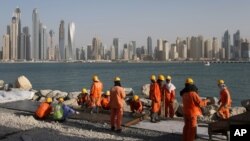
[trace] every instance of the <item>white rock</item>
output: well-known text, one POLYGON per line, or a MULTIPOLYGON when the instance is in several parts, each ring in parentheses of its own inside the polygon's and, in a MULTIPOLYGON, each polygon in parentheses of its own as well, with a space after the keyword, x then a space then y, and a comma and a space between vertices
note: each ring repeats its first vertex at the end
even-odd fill
POLYGON ((41 97, 39 100, 39 102, 43 102, 47 99, 45 97, 41 97))
POLYGON ((183 114, 183 104, 182 103, 180 104, 179 105, 177 109, 176 114, 177 116, 181 116, 182 118, 183 114))
POLYGON ((81 92, 70 92, 68 95, 69 98, 72 99, 76 99, 81 92))
POLYGON ((45 97, 53 90, 47 89, 44 90, 40 90, 40 94, 45 97))
POLYGON ((57 93, 55 97, 56 98, 60 98, 60 97, 64 98, 69 94, 66 92, 59 92, 61 93, 57 93))
POLYGON ((125 88, 124 87, 126 96, 133 96, 134 94, 134 90, 131 88, 125 88))
POLYGON ((37 101, 40 97, 38 95, 34 95, 32 99, 33 101, 37 101))
POLYGON ((28 90, 32 89, 32 85, 28 79, 24 76, 22 75, 23 76, 19 76, 17 79, 15 85, 16 83, 16 88, 19 88, 24 90, 28 90))
POLYGON ((179 104, 177 100, 175 98, 173 105, 174 103, 173 107, 174 109, 174 113, 176 113, 177 109, 178 111, 179 105, 179 104))
POLYGON ((219 105, 209 105, 205 107, 200 108, 202 109, 202 114, 205 116, 210 116, 214 114, 214 110, 216 113, 217 109, 218 111, 219 105))
POLYGON ((150 107, 152 102, 150 99, 142 98, 140 98, 140 101, 144 104, 142 105, 150 107))
POLYGON ((73 106, 77 106, 78 105, 76 99, 68 99, 70 100, 65 100, 63 103, 66 105, 73 106))
POLYGON ((53 98, 58 94, 62 92, 58 90, 53 90, 55 91, 50 91, 52 92, 48 93, 46 97, 50 97, 53 98))
POLYGON ((151 84, 146 84, 142 86, 141 91, 142 94, 147 96, 148 97, 149 97, 150 85, 151 84))
POLYGON ((218 101, 219 101, 217 97, 208 97, 206 98, 210 100, 210 102, 206 104, 210 105, 218 105, 218 101))
POLYGON ((232 116, 244 113, 245 111, 246 113, 246 108, 244 107, 232 107, 230 110, 230 115, 232 116))
POLYGON ((242 100, 241 102, 241 105, 247 109, 247 111, 250 111, 250 99, 246 100, 242 100))

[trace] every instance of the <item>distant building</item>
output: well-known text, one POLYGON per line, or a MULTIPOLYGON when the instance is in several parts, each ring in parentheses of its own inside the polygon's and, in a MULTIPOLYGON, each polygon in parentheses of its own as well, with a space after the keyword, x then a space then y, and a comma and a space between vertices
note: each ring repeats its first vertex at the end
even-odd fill
POLYGON ((224 34, 222 43, 223 47, 225 50, 225 58, 226 60, 230 60, 231 58, 231 44, 230 35, 228 30, 226 30, 224 34))
POLYGON ((23 50, 21 48, 21 41, 22 43, 21 36, 22 36, 21 33, 21 12, 20 8, 17 7, 14 12, 14 17, 16 17, 17 27, 18 25, 17 32, 17 59, 22 59, 21 56, 21 52, 23 52, 23 50))
POLYGON ((128 50, 129 52, 128 47, 128 45, 126 44, 124 44, 123 55, 123 59, 125 60, 129 60, 129 55, 128 50))
POLYGON ((70 22, 68 26, 68 51, 67 49, 68 53, 66 56, 66 59, 69 60, 73 59, 73 52, 74 44, 75 30, 75 24, 72 22, 70 22))
POLYGON ((113 45, 115 49, 115 59, 119 59, 119 47, 120 45, 119 38, 114 38, 113 41, 113 45))
POLYGON ((93 59, 92 56, 92 47, 93 46, 89 45, 87 47, 87 59, 89 60, 93 59))
POLYGON ((33 10, 32 19, 32 24, 33 28, 32 35, 32 59, 37 60, 39 60, 39 17, 37 9, 36 8, 33 10))
POLYGON ((31 36, 29 32, 29 27, 27 26, 23 28, 24 39, 23 40, 23 44, 25 51, 25 59, 28 60, 32 60, 32 56, 31 43, 31 36))
POLYGON ((46 58, 47 43, 47 37, 46 26, 45 26, 41 23, 40 22, 39 31, 39 60, 46 60, 47 56, 46 58))
POLYGON ((48 51, 47 59, 50 60, 56 60, 55 55, 56 51, 55 46, 54 42, 55 44, 54 37, 55 39, 55 34, 53 30, 50 30, 49 33, 49 48, 47 49, 48 51))
POLYGON ((94 37, 92 41, 92 53, 91 58, 94 60, 101 60, 101 56, 102 44, 100 39, 96 37, 94 37))
POLYGON ((115 60, 116 55, 115 57, 116 53, 115 52, 115 47, 113 45, 110 47, 111 49, 110 48, 111 52, 111 58, 109 59, 114 60, 115 60))
POLYGON ((210 41, 209 39, 205 41, 204 45, 205 49, 204 53, 204 57, 211 60, 213 56, 212 44, 211 39, 210 41))
POLYGON ((241 55, 243 60, 249 60, 250 58, 250 45, 248 41, 249 40, 244 40, 246 41, 240 41, 242 42, 241 45, 241 55))
POLYGON ((219 59, 220 58, 219 51, 221 47, 219 46, 222 44, 220 44, 218 39, 215 37, 214 36, 212 43, 212 55, 214 59, 219 59))
POLYGON ((152 39, 149 35, 147 38, 147 53, 148 55, 153 57, 153 48, 152 39))
POLYGON ((59 28, 59 43, 60 55, 60 59, 63 60, 65 59, 65 33, 64 22, 65 21, 61 20, 59 28))
POLYGON ((240 32, 238 29, 237 31, 233 36, 233 50, 232 48, 233 54, 233 58, 239 60, 241 57, 241 43, 240 32))
POLYGON ((2 58, 5 62, 6 61, 10 60, 10 43, 9 45, 10 41, 9 43, 10 38, 8 34, 4 34, 6 35, 3 35, 3 41, 2 39, 3 43, 2 56, 2 58))
POLYGON ((191 37, 190 44, 190 58, 191 58, 195 60, 201 60, 199 59, 204 58, 204 50, 203 37, 201 36, 197 36, 199 37, 191 37))
POLYGON ((11 41, 10 48, 10 59, 13 60, 17 60, 18 58, 18 22, 16 17, 12 17, 11 29, 10 38, 10 43, 11 41))

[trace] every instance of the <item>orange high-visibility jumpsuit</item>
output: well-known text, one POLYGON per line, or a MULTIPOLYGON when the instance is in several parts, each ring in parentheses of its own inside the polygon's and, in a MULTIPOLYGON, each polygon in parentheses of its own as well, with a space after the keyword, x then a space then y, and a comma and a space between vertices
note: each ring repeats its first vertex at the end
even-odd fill
POLYGON ((90 95, 91 103, 92 107, 99 106, 101 106, 101 95, 103 88, 103 84, 99 81, 97 82, 93 82, 92 87, 91 85, 90 95))
POLYGON ((207 102, 206 100, 201 100, 201 99, 196 92, 192 91, 190 92, 186 92, 182 95, 183 107, 184 119, 183 136, 183 141, 194 141, 196 132, 197 120, 197 116, 201 115, 202 113, 200 107, 202 107, 206 106, 207 102))
POLYGON ((36 117, 40 118, 41 119, 45 118, 47 116, 51 113, 52 109, 52 107, 49 103, 45 102, 43 102, 43 104, 42 102, 38 108, 35 113, 36 117))
POLYGON ((219 103, 221 103, 221 104, 218 111, 219 114, 222 119, 228 119, 230 116, 229 107, 230 109, 231 105, 232 102, 230 94, 227 88, 225 88, 221 90, 220 93, 220 98, 219 103))
POLYGON ((89 98, 87 94, 80 94, 82 95, 78 97, 77 101, 78 105, 88 104, 87 103, 89 102, 89 98))
POLYGON ((155 82, 154 84, 153 82, 150 86, 150 98, 152 101, 152 106, 151 104, 152 110, 151 108, 152 113, 158 113, 160 112, 161 100, 161 91, 159 85, 155 82))
POLYGON ((106 110, 110 110, 110 98, 108 97, 104 97, 103 99, 102 97, 101 104, 103 109, 106 110))
POLYGON ((130 106, 131 111, 134 112, 135 111, 139 113, 142 113, 143 109, 143 106, 141 101, 140 100, 136 101, 132 100, 134 101, 131 101, 130 106))
POLYGON ((173 103, 175 99, 175 89, 171 90, 168 90, 167 86, 165 84, 164 88, 165 100, 165 117, 169 117, 173 118, 174 116, 174 110, 173 103))
POLYGON ((124 88, 119 86, 113 86, 115 87, 111 88, 110 93, 110 100, 111 116, 111 127, 115 127, 115 123, 117 129, 121 129, 122 120, 123 114, 123 105, 125 96, 126 96, 124 88))

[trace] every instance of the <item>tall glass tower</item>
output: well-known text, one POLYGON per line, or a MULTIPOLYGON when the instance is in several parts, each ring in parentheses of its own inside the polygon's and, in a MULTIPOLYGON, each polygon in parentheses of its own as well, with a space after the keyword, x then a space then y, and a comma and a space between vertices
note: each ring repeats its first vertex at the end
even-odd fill
POLYGON ((152 38, 149 36, 147 39, 147 53, 149 56, 153 56, 152 43, 152 38))
POLYGON ((230 35, 228 30, 226 30, 225 34, 224 32, 223 43, 223 48, 225 48, 225 59, 230 60, 231 58, 231 44, 230 35))
POLYGON ((65 21, 61 20, 59 28, 59 45, 60 55, 60 59, 63 60, 65 59, 65 33, 64 22, 65 21))
POLYGON ((73 53, 74 43, 75 29, 75 24, 72 22, 70 22, 68 26, 68 56, 67 56, 69 60, 72 59, 73 59, 73 53))
POLYGON ((33 31, 32 36, 32 58, 35 60, 39 60, 39 17, 37 9, 36 8, 33 10, 32 19, 33 30, 32 33, 33 31))

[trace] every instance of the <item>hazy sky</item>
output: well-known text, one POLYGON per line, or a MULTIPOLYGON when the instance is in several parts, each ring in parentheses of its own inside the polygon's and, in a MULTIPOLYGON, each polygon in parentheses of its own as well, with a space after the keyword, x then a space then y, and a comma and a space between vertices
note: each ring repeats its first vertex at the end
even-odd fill
POLYGON ((32 9, 37 8, 39 13, 40 21, 47 26, 48 32, 51 28, 56 34, 56 42, 58 42, 58 32, 60 21, 62 19, 67 23, 65 28, 67 32, 67 24, 72 21, 75 23, 76 27, 75 43, 76 47, 84 46, 91 43, 94 36, 99 37, 105 45, 110 46, 114 37, 119 37, 122 43, 128 42, 132 40, 136 40, 138 46, 145 45, 147 36, 152 36, 154 45, 156 45, 156 39, 159 38, 165 39, 171 42, 174 42, 177 36, 184 38, 188 36, 193 36, 202 35, 206 38, 218 37, 220 39, 226 29, 229 29, 231 36, 238 28, 241 32, 242 37, 246 38, 250 37, 250 0, 0 0, 0 31, 1 39, 0 43, 2 46, 2 36, 6 31, 6 25, 10 24, 12 15, 14 10, 17 6, 21 8, 21 14, 22 26, 29 26, 32 32, 32 9))

